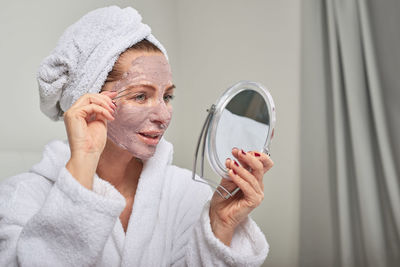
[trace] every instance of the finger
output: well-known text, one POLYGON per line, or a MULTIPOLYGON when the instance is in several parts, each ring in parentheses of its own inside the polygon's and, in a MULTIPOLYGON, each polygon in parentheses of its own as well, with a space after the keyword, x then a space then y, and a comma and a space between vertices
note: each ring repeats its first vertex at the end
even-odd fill
MULTIPOLYGON (((259 159, 263 165, 263 174, 265 174, 268 170, 272 168, 274 164, 272 160, 268 154, 267 156, 267 154, 255 151, 250 151, 252 152, 247 152, 259 159)), ((233 148, 232 153, 237 159, 242 166, 249 170, 251 167, 244 161, 243 160, 239 153, 243 153, 242 152, 241 150, 237 148, 233 148)))
POLYGON ((263 177, 263 173, 257 172, 257 170, 253 170, 251 167, 240 155, 247 152, 245 152, 237 148, 233 148, 232 152, 238 161, 246 170, 255 175, 256 175, 255 179, 256 179, 258 183, 261 190, 264 190, 263 177))
POLYGON ((230 158, 227 158, 225 162, 225 165, 227 169, 228 169, 232 168, 229 166, 231 166, 231 162, 234 161, 230 158))
POLYGON ((259 193, 262 192, 263 188, 262 182, 260 185, 260 179, 257 178, 257 177, 241 166, 235 161, 231 159, 229 169, 232 169, 234 173, 235 174, 239 175, 242 179, 246 180, 254 189, 255 191, 259 193))
POLYGON ((75 112, 76 112, 82 117, 86 119, 90 118, 92 114, 95 114, 97 119, 99 114, 100 118, 102 116, 108 120, 112 121, 114 118, 111 112, 107 109, 103 108, 103 107, 96 104, 90 104, 76 109, 75 112))
POLYGON ((232 180, 242 191, 245 196, 250 202, 250 207, 253 208, 257 207, 262 201, 264 198, 264 193, 262 192, 257 193, 254 189, 254 188, 249 185, 241 176, 234 174, 233 170, 229 170, 229 174, 232 180))
POLYGON ((264 173, 264 170, 263 165, 259 159, 249 152, 244 152, 246 151, 242 150, 238 153, 238 160, 245 163, 246 165, 250 167, 252 171, 250 172, 255 176, 256 176, 259 181, 261 181, 263 177, 264 173))
POLYGON ((230 179, 223 178, 220 182, 220 186, 224 188, 224 189, 221 190, 225 192, 226 189, 229 193, 230 193, 234 191, 237 187, 237 185, 230 179))
POLYGON ((228 170, 232 169, 234 172, 234 174, 236 174, 240 176, 244 179, 251 185, 253 186, 256 191, 258 191, 258 192, 263 190, 263 185, 262 183, 260 184, 257 178, 251 173, 246 169, 238 164, 236 161, 229 158, 228 158, 225 163, 226 166, 228 170))
POLYGON ((239 159, 239 153, 241 153, 241 150, 235 147, 232 150, 232 155, 239 161, 240 165, 242 165, 245 169, 250 170, 250 168, 245 161, 242 161, 240 157, 239 159))
POLYGON ((264 198, 264 193, 262 192, 259 193, 255 192, 253 188, 244 180, 238 175, 234 175, 233 170, 230 170, 230 176, 231 178, 239 188, 240 188, 244 195, 244 197, 247 201, 247 206, 253 209, 257 207, 262 201, 264 198))
POLYGON ((102 93, 98 94, 94 94, 93 96, 95 99, 99 99, 100 101, 104 100, 112 109, 115 109, 116 107, 115 101, 112 100, 112 99, 108 93, 102 93))
MULTIPOLYGON (((232 190, 236 189, 237 185, 232 181, 228 179, 222 179, 220 183, 221 186, 225 187, 228 191, 232 191, 232 190)), ((227 158, 225 162, 225 165, 228 171, 230 170, 230 162, 233 161, 229 158, 227 158)), ((229 173, 228 174, 229 176, 229 173)))
POLYGON ((251 207, 254 208, 256 207, 263 201, 264 197, 264 193, 263 191, 259 192, 256 192, 253 187, 249 185, 249 183, 240 176, 234 173, 233 170, 229 170, 229 176, 232 180, 242 191, 245 196, 251 203, 251 207))
POLYGON ((250 198, 255 195, 257 194, 253 187, 245 180, 241 177, 238 175, 234 173, 232 169, 231 168, 228 172, 229 176, 234 183, 239 187, 246 196, 250 198))
POLYGON ((86 118, 87 123, 90 123, 94 121, 101 121, 105 124, 107 124, 107 122, 109 119, 102 114, 97 113, 93 113, 86 118))
POLYGON ((110 98, 113 104, 116 105, 116 101, 114 99, 118 94, 118 92, 116 91, 104 91, 99 94, 104 95, 110 98))
POLYGON ((91 104, 95 104, 99 105, 108 110, 112 113, 116 108, 115 104, 112 102, 111 98, 106 95, 102 94, 86 94, 80 98, 71 106, 75 108, 91 104))
POLYGON ((264 173, 266 172, 273 167, 274 164, 272 160, 268 154, 267 156, 267 154, 254 151, 251 151, 250 154, 254 155, 256 158, 260 160, 260 161, 263 165, 264 173))
POLYGON ((103 92, 99 93, 107 96, 111 98, 115 97, 118 93, 117 91, 101 91, 103 92))
POLYGON ((240 149, 236 148, 235 147, 232 151, 232 153, 240 164, 242 166, 247 170, 255 175, 257 175, 259 180, 261 179, 260 174, 262 175, 262 173, 256 169, 254 169, 254 166, 249 165, 248 157, 246 154, 246 152, 240 149))

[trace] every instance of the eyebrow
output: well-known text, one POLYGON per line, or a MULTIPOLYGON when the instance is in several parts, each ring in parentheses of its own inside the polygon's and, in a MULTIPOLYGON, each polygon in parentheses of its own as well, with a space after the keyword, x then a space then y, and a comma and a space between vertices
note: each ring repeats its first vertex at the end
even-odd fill
MULTIPOLYGON (((145 87, 152 90, 157 90, 153 86, 145 84, 140 84, 138 85, 134 85, 130 86, 127 88, 119 92, 116 97, 112 98, 114 99, 118 99, 117 98, 123 97, 130 94, 131 93, 122 94, 122 95, 120 94, 130 89, 136 88, 139 87, 145 87)), ((165 92, 170 91, 176 88, 176 87, 174 84, 170 86, 165 90, 165 92)))
MULTIPOLYGON (((131 89, 138 87, 145 87, 152 90, 156 90, 156 88, 150 85, 146 84, 140 84, 138 85, 134 85, 130 86, 127 88, 119 92, 120 93, 125 91, 131 89)), ((165 91, 171 90, 176 88, 177 87, 173 84, 174 85, 169 86, 165 91)))
POLYGON ((175 89, 176 87, 174 84, 172 85, 165 90, 165 91, 169 91, 175 89))

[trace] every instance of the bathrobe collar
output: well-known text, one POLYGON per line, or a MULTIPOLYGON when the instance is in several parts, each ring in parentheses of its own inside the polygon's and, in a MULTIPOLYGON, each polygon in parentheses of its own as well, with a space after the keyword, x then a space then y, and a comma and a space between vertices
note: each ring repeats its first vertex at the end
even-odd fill
MULTIPOLYGON (((46 145, 44 149, 42 160, 31 168, 30 171, 40 175, 48 179, 53 182, 55 182, 61 169, 65 166, 70 157, 70 151, 68 141, 54 140, 46 145)), ((163 138, 159 142, 154 156, 145 162, 143 167, 142 174, 151 166, 158 168, 156 169, 164 168, 172 163, 173 148, 171 144, 163 138)), ((99 178, 96 173, 94 178, 99 178)))
MULTIPOLYGON (((143 251, 143 244, 149 244, 158 219, 158 213, 161 201, 163 187, 167 172, 167 167, 172 163, 173 146, 162 137, 153 157, 148 160, 144 163, 138 185, 126 234, 125 236, 119 219, 113 231, 115 236, 119 236, 117 245, 122 255, 122 266, 134 266, 139 265, 142 256, 132 252, 137 251, 143 251)), ((70 150, 67 141, 54 141, 46 145, 41 162, 33 166, 31 171, 55 182, 61 169, 65 166, 70 157, 70 150)), ((118 199, 123 198, 121 194, 109 183, 99 177, 95 174, 93 185, 93 191, 106 197, 118 199)))

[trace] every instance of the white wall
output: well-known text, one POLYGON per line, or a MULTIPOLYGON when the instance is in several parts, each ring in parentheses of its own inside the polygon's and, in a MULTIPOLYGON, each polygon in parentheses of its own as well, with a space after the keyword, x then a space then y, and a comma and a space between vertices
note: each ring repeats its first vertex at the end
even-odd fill
MULTIPOLYGON (((51 50, 64 29, 89 10, 113 3, 123 6, 131 5, 138 9, 155 34, 167 48, 177 87, 174 105, 174 118, 166 137, 175 145, 174 162, 181 167, 191 168, 195 144, 208 107, 216 100, 225 89, 237 81, 246 79, 260 82, 270 88, 277 107, 277 124, 272 147, 272 157, 276 165, 265 177, 265 201, 252 215, 266 235, 272 249, 264 266, 297 266, 299 219, 298 200, 299 196, 299 112, 300 0, 260 0, 242 1, 236 0, 204 1, 173 0, 119 1, 79 0, 61 1, 41 0, 6 2, 0 10, 0 33, 2 37, 0 44, 0 72, 2 83, 3 102, 0 106, 2 130, 0 134, 0 179, 26 170, 35 162, 39 160, 44 144, 55 138, 65 138, 64 124, 52 122, 39 112, 39 100, 35 78, 36 70, 40 62, 51 50)), ((206 174, 216 177, 209 169, 206 174)))
POLYGON ((269 87, 277 109, 277 123, 272 148, 272 158, 276 164, 265 177, 265 199, 262 205, 254 212, 253 216, 266 234, 271 246, 271 252, 264 266, 297 266, 298 236, 299 163, 299 59, 300 1, 285 0, 251 1, 230 0, 220 1, 190 1, 180 0, 178 4, 178 65, 177 94, 180 101, 179 111, 175 118, 179 123, 184 135, 180 140, 179 147, 193 149, 188 151, 180 150, 176 152, 177 161, 186 167, 191 167, 192 157, 186 155, 192 153, 202 122, 206 115, 205 111, 221 94, 227 87, 240 80, 255 80, 269 87))

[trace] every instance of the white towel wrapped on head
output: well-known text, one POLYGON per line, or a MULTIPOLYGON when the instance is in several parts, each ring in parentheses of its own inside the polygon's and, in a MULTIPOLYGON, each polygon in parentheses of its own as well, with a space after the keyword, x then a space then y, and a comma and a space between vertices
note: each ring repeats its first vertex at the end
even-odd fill
POLYGON ((116 6, 111 6, 91 11, 65 30, 56 47, 49 56, 44 59, 40 66, 37 76, 40 94, 40 104, 42 112, 55 121, 60 119, 65 111, 81 96, 86 93, 99 93, 108 75, 120 54, 133 45, 145 39, 157 46, 167 58, 167 52, 162 45, 151 33, 151 28, 147 25, 142 23, 142 17, 136 10, 130 7, 122 9, 116 6))

